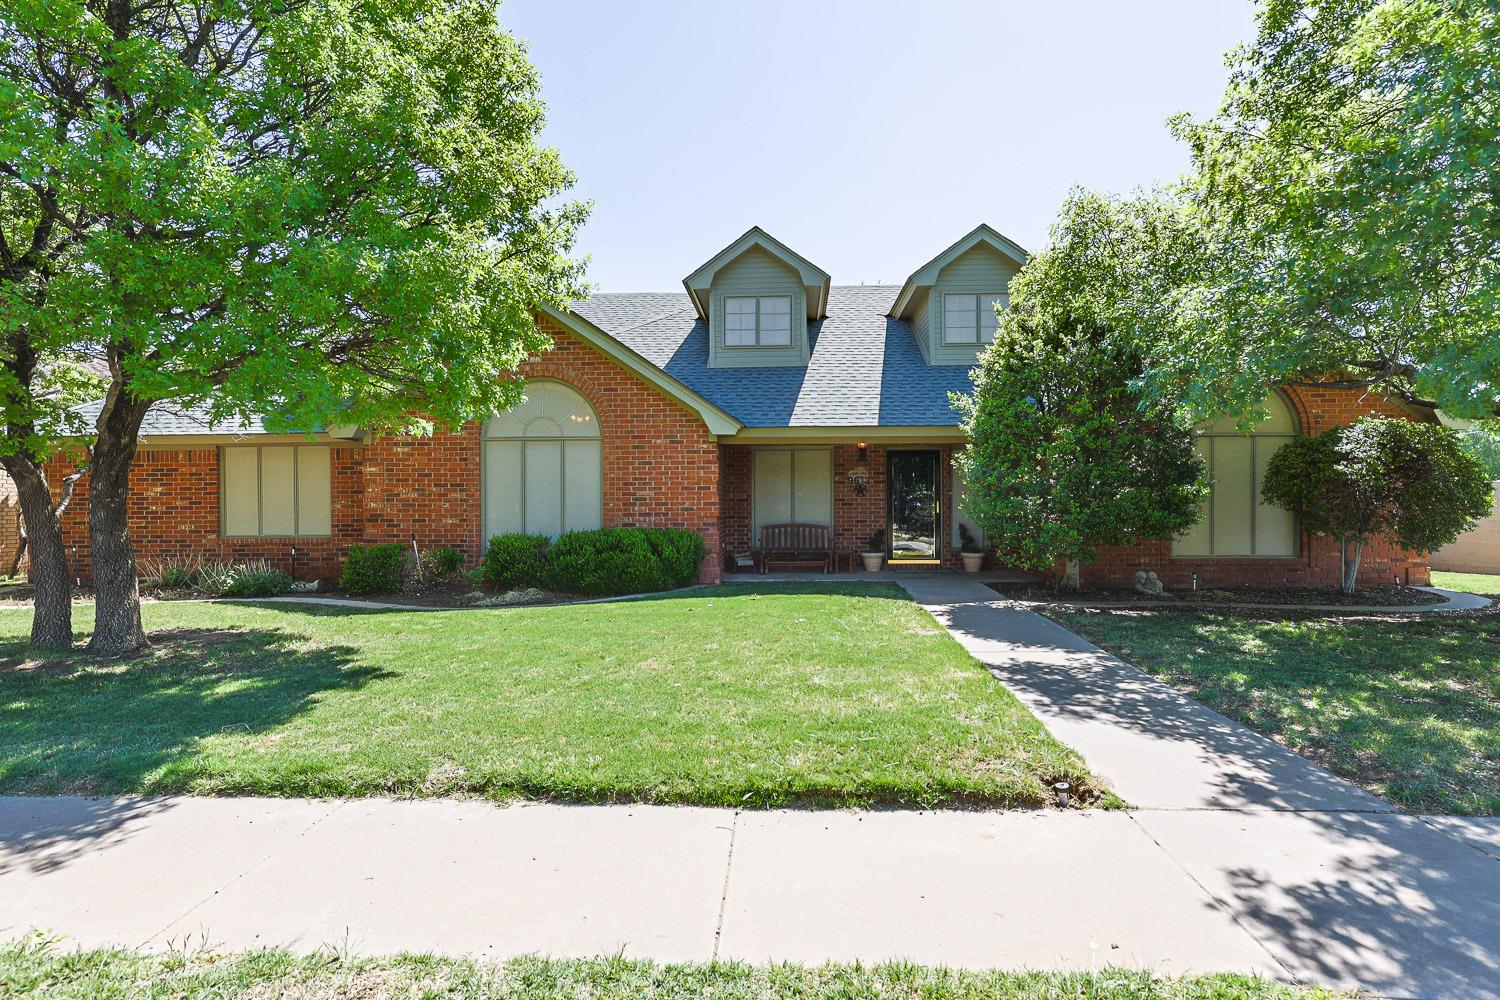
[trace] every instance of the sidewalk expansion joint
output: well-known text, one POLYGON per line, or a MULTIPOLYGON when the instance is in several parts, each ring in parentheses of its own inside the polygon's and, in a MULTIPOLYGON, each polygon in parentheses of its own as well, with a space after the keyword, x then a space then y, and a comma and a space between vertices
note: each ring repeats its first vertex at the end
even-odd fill
POLYGON ((729 829, 730 833, 725 872, 722 886, 711 955, 711 962, 717 962, 726 911, 737 829, 741 811, 736 809, 729 829))
POLYGON ((1245 924, 1231 907, 1200 880, 1184 865, 1148 830, 1139 821, 1131 811, 1127 811, 1131 821, 1141 833, 1149 839, 1171 862, 1180 871, 1227 917, 1260 948, 1277 968, 1281 969, 1287 982, 1300 983, 1301 981, 1271 950, 1268 945, 1245 924))
POLYGON ((139 943, 137 948, 145 948, 150 941, 164 933, 174 925, 278 854, 288 846, 304 837, 325 820, 332 816, 354 799, 337 800, 333 808, 315 819, 299 832, 289 837, 216 888, 206 896, 169 920, 165 925, 139 943))

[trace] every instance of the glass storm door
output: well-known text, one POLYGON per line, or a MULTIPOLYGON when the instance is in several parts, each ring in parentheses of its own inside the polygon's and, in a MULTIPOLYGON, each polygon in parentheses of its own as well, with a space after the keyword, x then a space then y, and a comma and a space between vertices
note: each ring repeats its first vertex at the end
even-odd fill
POLYGON ((916 451, 894 450, 888 453, 888 555, 891 563, 911 563, 934 562, 939 561, 941 530, 940 507, 939 453, 935 451, 916 451))

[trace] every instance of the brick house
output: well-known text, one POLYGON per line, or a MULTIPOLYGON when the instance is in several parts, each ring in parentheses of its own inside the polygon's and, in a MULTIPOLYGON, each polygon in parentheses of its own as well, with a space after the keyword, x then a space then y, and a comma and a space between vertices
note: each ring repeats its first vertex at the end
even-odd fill
MULTIPOLYGON (((351 543, 394 542, 456 546, 473 562, 491 534, 520 530, 547 533, 602 526, 649 525, 687 528, 703 534, 709 551, 700 579, 718 580, 727 554, 750 550, 765 524, 792 522, 828 525, 840 554, 864 550, 873 531, 884 529, 889 561, 916 566, 956 565, 963 489, 951 460, 964 441, 948 393, 970 391, 969 370, 994 331, 994 304, 1005 305, 1009 280, 1025 261, 1025 251, 988 226, 980 226, 914 272, 902 286, 835 286, 828 274, 761 230, 751 229, 684 279, 684 293, 600 294, 566 312, 543 309, 537 319, 555 346, 524 364, 528 398, 513 411, 430 437, 372 436, 354 427, 334 427, 312 436, 267 434, 257 422, 209 424, 202 416, 158 406, 144 425, 129 498, 132 537, 142 564, 198 558, 265 558, 303 579, 334 578, 351 543)), ((1170 587, 1239 585, 1336 584, 1339 566, 1334 543, 1302 533, 1288 513, 1257 503, 1257 478, 1274 448, 1295 434, 1313 433, 1368 413, 1423 417, 1379 396, 1350 390, 1289 388, 1270 395, 1270 418, 1249 436, 1218 424, 1205 430, 1199 445, 1215 476, 1215 493, 1202 522, 1182 539, 1107 550, 1083 570, 1086 583, 1128 585, 1137 569, 1155 570, 1170 587)), ((1365 557, 1361 583, 1428 582, 1426 556, 1375 544, 1365 557)), ((88 578, 86 477, 63 522, 78 576, 88 578)))

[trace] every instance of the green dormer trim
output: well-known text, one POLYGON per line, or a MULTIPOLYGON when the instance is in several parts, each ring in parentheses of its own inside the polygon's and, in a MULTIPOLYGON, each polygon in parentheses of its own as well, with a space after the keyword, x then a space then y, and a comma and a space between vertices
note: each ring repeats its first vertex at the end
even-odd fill
POLYGON ((1014 263, 1017 269, 1023 266, 1029 258, 1028 251, 986 224, 981 224, 921 267, 908 278, 894 302, 890 315, 895 318, 912 319, 919 292, 930 289, 935 285, 942 270, 960 256, 980 245, 987 245, 1014 263))
POLYGON ((1009 282, 1029 258, 1025 250, 992 228, 983 223, 913 273, 904 284, 888 315, 911 322, 914 337, 927 364, 972 366, 994 331, 994 305, 1007 306, 1009 282))
POLYGON ((708 321, 712 311, 711 294, 716 275, 750 250, 757 247, 776 258, 796 272, 804 290, 806 318, 810 320, 822 319, 826 314, 831 280, 829 274, 789 248, 756 225, 698 268, 683 281, 699 318, 708 321))

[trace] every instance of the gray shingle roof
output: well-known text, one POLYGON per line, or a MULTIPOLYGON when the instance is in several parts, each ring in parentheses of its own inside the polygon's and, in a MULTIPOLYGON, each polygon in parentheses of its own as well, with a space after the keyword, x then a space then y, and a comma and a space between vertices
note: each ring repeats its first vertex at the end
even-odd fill
POLYGON ((574 306, 574 311, 750 427, 913 425, 957 425, 958 419, 948 400, 949 391, 972 392, 967 366, 930 366, 922 358, 909 323, 886 316, 899 290, 896 286, 833 286, 825 319, 810 324, 811 357, 807 368, 708 368, 707 324, 698 319, 685 293, 602 293, 574 306))
MULTIPOLYGON (((257 417, 247 420, 233 419, 213 422, 208 419, 206 406, 187 409, 168 403, 157 403, 147 413, 140 432, 140 437, 188 435, 244 435, 265 433, 261 419, 257 417)), ((102 400, 79 405, 74 411, 84 418, 89 427, 93 427, 104 404, 102 400)))
MULTIPOLYGON (((931 366, 923 360, 909 323, 886 316, 899 290, 896 286, 832 286, 826 319, 810 323, 811 355, 807 368, 708 368, 707 324, 698 319, 685 293, 600 293, 573 307, 577 313, 749 427, 890 426, 954 426, 959 421, 948 400, 949 391, 972 392, 967 366, 931 366)), ((189 435, 249 435, 266 433, 261 418, 209 421, 206 407, 185 408, 159 403, 147 415, 141 433, 143 437, 189 435)), ((77 411, 92 425, 103 402, 80 406, 77 411)))

